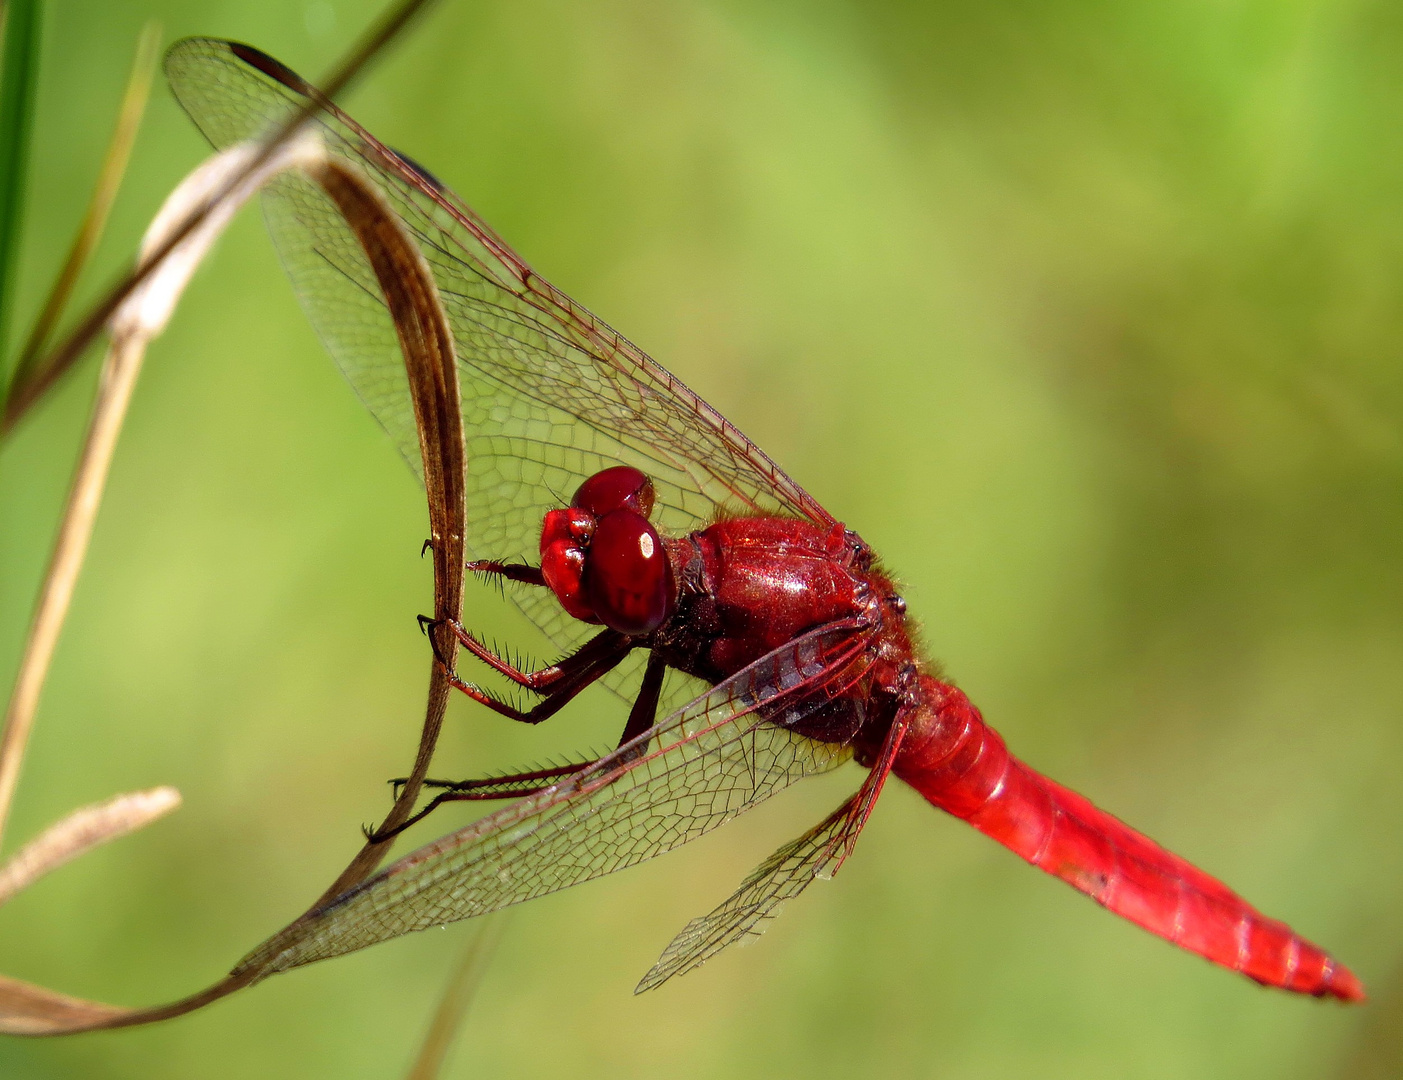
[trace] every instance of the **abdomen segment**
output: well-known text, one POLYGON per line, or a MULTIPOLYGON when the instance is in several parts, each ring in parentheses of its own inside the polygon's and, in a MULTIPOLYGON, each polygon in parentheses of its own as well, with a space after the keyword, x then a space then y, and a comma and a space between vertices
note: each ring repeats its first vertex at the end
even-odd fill
POLYGON ((1045 777, 1009 754, 1002 738, 986 724, 961 691, 931 680, 929 699, 939 717, 923 738, 910 738, 893 771, 936 806, 965 821, 1037 867, 1064 880, 1110 910, 1177 945, 1264 984, 1298 992, 1362 1002, 1363 984, 1345 967, 1284 924, 1264 916, 1220 882, 1092 804, 1089 800, 1045 777))

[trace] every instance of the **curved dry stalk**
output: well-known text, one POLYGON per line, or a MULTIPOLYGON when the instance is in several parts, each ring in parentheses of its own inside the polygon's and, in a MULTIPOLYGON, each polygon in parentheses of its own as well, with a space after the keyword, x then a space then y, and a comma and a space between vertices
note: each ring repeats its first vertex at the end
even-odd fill
MULTIPOLYGON (((397 215, 371 184, 343 162, 329 160, 311 174, 341 212, 368 257, 386 299, 401 344, 415 410, 430 517, 430 545, 433 552, 435 588, 435 619, 456 621, 461 618, 465 554, 465 478, 466 460, 454 343, 432 273, 417 246, 401 226, 397 215)), ((389 834, 410 817, 435 749, 451 689, 444 666, 436 660, 431 665, 429 698, 416 760, 390 812, 375 834, 389 834)), ((313 910, 367 878, 388 851, 389 841, 371 841, 309 910, 313 910)), ((458 642, 450 636, 443 659, 450 668, 456 656, 458 642)))
MULTIPOLYGON (((464 470, 466 460, 453 340, 434 280, 419 250, 372 184, 344 163, 328 160, 318 137, 307 132, 237 184, 238 203, 282 169, 296 167, 320 185, 345 216, 377 277, 401 343, 418 422, 428 498, 435 573, 435 610, 438 617, 457 619, 461 615, 464 555, 464 470)), ((235 197, 220 193, 223 176, 260 148, 242 143, 206 163, 173 195, 149 233, 153 243, 186 214, 194 193, 221 201, 206 211, 201 225, 172 248, 161 268, 130 295, 113 323, 114 353, 135 353, 129 365, 137 366, 147 341, 164 327, 186 281, 236 207, 235 197)), ((264 977, 269 970, 249 964, 190 998, 149 1009, 131 1010, 70 997, 45 988, 0 977, 0 1033, 47 1035, 144 1024, 189 1013, 264 977)), ((408 818, 429 764, 445 712, 450 688, 443 666, 434 661, 425 722, 412 775, 379 832, 389 831, 408 818)), ((390 843, 370 841, 308 913, 366 878, 381 860, 390 843)), ((275 935, 282 941, 297 941, 310 922, 307 914, 275 935)), ((49 655, 58 626, 51 613, 43 621, 49 655)), ((87 544, 75 525, 72 543, 87 544)), ((70 596, 75 562, 66 589, 70 596)))
POLYGON ((120 1018, 128 1011, 103 1003, 74 997, 0 974, 0 1033, 27 1036, 44 1036, 91 1029, 120 1018))
MULTIPOLYGON (((91 422, 33 622, 0 739, 0 828, 10 806, 42 686, 92 531, 113 450, 147 343, 164 328, 178 299, 200 261, 238 208, 269 176, 301 160, 311 161, 321 154, 320 142, 303 138, 286 146, 260 170, 247 175, 248 161, 258 148, 246 145, 230 149, 204 163, 173 192, 148 230, 144 250, 163 247, 168 251, 154 272, 129 294, 114 320, 113 336, 91 422), (198 228, 186 231, 173 246, 165 241, 202 201, 205 205, 198 228), (228 193, 226 179, 243 172, 244 182, 228 193)), ((39 986, 0 976, 0 1032, 27 1035, 59 1034, 122 1022, 132 1011, 73 997, 39 986)))

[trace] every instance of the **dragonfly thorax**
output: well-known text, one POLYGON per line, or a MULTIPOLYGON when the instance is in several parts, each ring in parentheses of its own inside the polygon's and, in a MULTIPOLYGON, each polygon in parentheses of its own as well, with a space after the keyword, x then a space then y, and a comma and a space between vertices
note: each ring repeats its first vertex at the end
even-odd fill
POLYGON ((548 511, 543 522, 540 549, 542 577, 570 615, 585 622, 599 623, 630 636, 647 635, 663 624, 674 611, 676 595, 670 564, 662 539, 648 519, 654 503, 653 485, 647 476, 633 467, 619 466, 596 473, 581 485, 568 508, 548 511))

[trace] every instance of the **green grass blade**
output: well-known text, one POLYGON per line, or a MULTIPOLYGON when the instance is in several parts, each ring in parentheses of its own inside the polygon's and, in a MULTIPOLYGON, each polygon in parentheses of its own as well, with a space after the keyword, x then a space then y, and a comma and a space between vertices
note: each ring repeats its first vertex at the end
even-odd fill
POLYGON ((116 124, 84 217, 62 268, 14 366, 12 386, 33 375, 31 370, 59 319, 83 270, 100 240, 124 175, 148 99, 151 84, 159 54, 161 25, 153 20, 148 22, 141 33, 116 124))
MULTIPOLYGON (((18 250, 35 101, 42 17, 42 0, 9 0, 5 7, 3 50, 0 54, 0 227, 0 358, 5 355, 18 266, 18 250)), ((8 383, 8 366, 6 362, 0 390, 8 383)))

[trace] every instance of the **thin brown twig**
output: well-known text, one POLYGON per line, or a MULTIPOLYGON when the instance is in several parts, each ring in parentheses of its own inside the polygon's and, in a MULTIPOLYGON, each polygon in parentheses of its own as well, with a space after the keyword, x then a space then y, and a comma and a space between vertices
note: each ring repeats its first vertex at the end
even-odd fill
POLYGON ((12 378, 17 385, 32 379, 35 362, 58 321, 82 271, 100 240, 130 159, 130 154, 145 111, 158 54, 161 32, 160 24, 153 20, 148 22, 141 33, 116 123, 86 211, 64 264, 32 329, 18 360, 12 378))
MULTIPOLYGON (((104 367, 92 417, 28 637, 0 737, 0 840, 3 835, 39 698, 90 539, 112 455, 141 363, 143 350, 131 342, 110 352, 104 367)), ((88 212, 66 263, 35 326, 16 374, 17 384, 24 381, 38 349, 61 312, 71 288, 101 234, 121 180, 149 92, 159 30, 153 22, 143 33, 119 118, 88 212)))
POLYGON ((144 343, 129 341, 114 346, 104 364, 95 406, 29 634, 0 737, 0 840, 3 834, 40 695, 92 533, 112 457, 144 354, 144 343))
POLYGON ((267 175, 296 163, 305 143, 290 143, 253 174, 246 170, 251 147, 237 146, 202 165, 171 195, 148 231, 144 251, 158 246, 168 250, 159 270, 128 295, 114 319, 114 330, 94 403, 93 413, 61 521, 0 735, 0 839, 9 812, 38 702, 92 533, 115 447, 148 343, 162 332, 178 299, 198 263, 241 204, 255 192, 267 175), (168 232, 190 217, 189 207, 216 203, 202 216, 200 230, 185 232, 179 245, 172 247, 163 243, 168 232), (244 185, 229 190, 223 180, 233 170, 244 185))

